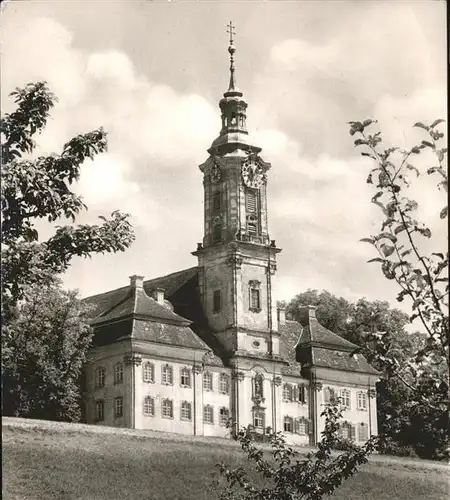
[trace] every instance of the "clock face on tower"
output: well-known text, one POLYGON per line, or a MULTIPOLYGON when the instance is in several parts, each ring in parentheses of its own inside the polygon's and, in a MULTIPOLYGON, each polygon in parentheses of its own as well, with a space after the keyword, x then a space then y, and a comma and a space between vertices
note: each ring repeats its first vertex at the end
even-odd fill
POLYGON ((252 188, 257 189, 261 187, 265 181, 265 174, 262 168, 258 162, 253 158, 247 158, 242 166, 242 176, 245 186, 252 188))

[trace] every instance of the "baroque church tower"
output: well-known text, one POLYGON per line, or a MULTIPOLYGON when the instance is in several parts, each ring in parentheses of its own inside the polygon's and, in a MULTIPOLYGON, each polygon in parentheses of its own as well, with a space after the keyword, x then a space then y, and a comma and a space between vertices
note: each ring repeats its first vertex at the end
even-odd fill
POLYGON ((221 114, 221 131, 208 150, 209 157, 199 168, 203 174, 204 196, 204 238, 194 253, 198 258, 200 296, 205 316, 220 344, 226 347, 226 355, 235 365, 239 364, 239 358, 258 357, 276 360, 279 355, 279 335, 277 329, 276 304, 272 292, 273 279, 276 271, 276 255, 281 251, 269 237, 267 206, 267 175, 271 165, 260 158, 261 149, 251 142, 246 126, 247 104, 236 84, 234 59, 233 24, 229 24, 230 41, 228 51, 230 55, 230 77, 228 89, 219 103, 221 114))

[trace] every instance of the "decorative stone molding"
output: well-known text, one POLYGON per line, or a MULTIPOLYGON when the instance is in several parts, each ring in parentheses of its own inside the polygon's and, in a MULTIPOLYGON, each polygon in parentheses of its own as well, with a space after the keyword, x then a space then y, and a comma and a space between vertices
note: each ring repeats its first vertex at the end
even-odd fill
POLYGON ((282 383, 282 378, 279 376, 277 376, 273 378, 273 384, 277 387, 281 385, 282 383))
POLYGON ((234 254, 229 257, 228 261, 227 261, 229 265, 235 266, 237 268, 241 268, 243 261, 242 257, 237 254, 234 254))
POLYGON ((320 382, 315 381, 315 382, 312 383, 312 386, 314 390, 318 391, 322 390, 323 386, 324 385, 320 382))
POLYGON ((194 374, 198 374, 197 375, 202 373, 203 371, 203 365, 193 365, 193 370, 194 374))
POLYGON ((139 365, 142 363, 142 357, 139 355, 135 354, 131 354, 129 355, 125 355, 124 357, 124 361, 125 365, 129 366, 130 365, 138 366, 139 365))
POLYGON ((266 271, 266 273, 272 275, 274 275, 276 273, 277 267, 275 263, 271 263, 267 266, 266 271))
POLYGON ((244 373, 240 371, 237 371, 232 373, 232 379, 235 379, 241 382, 243 381, 245 377, 244 373))
POLYGON ((249 286, 252 288, 256 289, 260 289, 261 285, 261 282, 257 280, 250 280, 249 282, 249 286))

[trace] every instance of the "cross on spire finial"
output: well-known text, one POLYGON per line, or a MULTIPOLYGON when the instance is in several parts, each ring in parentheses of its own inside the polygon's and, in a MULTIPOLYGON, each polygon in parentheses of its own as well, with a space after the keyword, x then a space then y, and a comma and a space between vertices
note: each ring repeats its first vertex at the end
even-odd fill
POLYGON ((234 60, 234 54, 236 50, 234 46, 234 40, 232 36, 236 34, 235 30, 235 26, 231 20, 227 26, 227 32, 230 36, 229 40, 229 44, 228 51, 230 55, 230 80, 229 85, 228 92, 232 92, 236 91, 235 73, 234 60))
POLYGON ((227 26, 227 32, 230 36, 230 44, 233 44, 234 41, 232 36, 236 34, 235 30, 235 26, 234 26, 232 21, 231 20, 227 26))

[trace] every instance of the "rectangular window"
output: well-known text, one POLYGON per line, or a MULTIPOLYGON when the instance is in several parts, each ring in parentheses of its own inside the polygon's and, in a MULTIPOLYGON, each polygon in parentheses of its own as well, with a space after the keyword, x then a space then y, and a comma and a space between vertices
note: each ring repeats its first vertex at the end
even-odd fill
POLYGON ((283 400, 286 401, 292 401, 293 397, 292 390, 292 386, 289 384, 284 384, 283 387, 283 400))
POLYGON ((284 416, 284 423, 283 428, 285 433, 286 432, 293 433, 293 418, 291 417, 286 416, 285 418, 284 416))
POLYGON ((350 409, 351 405, 351 394, 349 390, 345 389, 343 389, 340 394, 341 402, 344 407, 348 409, 350 409))
POLYGON ((222 394, 229 394, 229 376, 226 374, 222 373, 220 374, 219 385, 219 392, 222 394))
POLYGON ((95 402, 95 421, 98 422, 104 421, 104 401, 100 400, 95 402))
POLYGON ((204 423, 214 424, 214 416, 213 407, 209 405, 205 405, 203 415, 204 423))
POLYGON ((101 388, 105 386, 106 372, 105 368, 101 367, 96 370, 95 382, 96 380, 96 387, 101 388))
POLYGON ((123 364, 121 363, 119 363, 115 365, 114 376, 114 382, 115 384, 119 384, 123 383, 123 364))
POLYGON ((364 423, 360 423, 359 426, 359 428, 358 437, 360 441, 367 441, 369 438, 368 425, 364 423))
POLYGON ((186 421, 191 421, 192 417, 192 413, 191 404, 190 402, 185 401, 181 403, 180 415, 180 419, 186 421))
POLYGON ((215 290, 213 293, 213 312, 215 313, 220 311, 221 309, 221 290, 215 290))
POLYGON ((256 192, 249 190, 248 190, 246 194, 246 206, 247 212, 251 213, 255 213, 257 210, 257 197, 256 192))
POLYGON ((150 396, 146 396, 144 399, 143 411, 146 416, 154 416, 155 412, 155 409, 154 398, 150 396))
POLYGON ((173 418, 173 401, 171 400, 165 399, 164 401, 163 399, 161 410, 162 414, 162 418, 173 418))
POLYGON ((252 288, 251 291, 251 297, 250 295, 251 303, 251 309, 257 311, 261 310, 260 309, 260 290, 258 289, 252 288))
POLYGON ((206 391, 213 391, 213 377, 212 373, 208 372, 204 372, 203 377, 203 389, 206 391))
POLYGON ((301 403, 306 403, 306 389, 305 385, 301 384, 298 387, 298 401, 301 403))
POLYGON ((308 434, 308 422, 305 418, 301 417, 303 418, 296 419, 294 423, 294 429, 295 433, 300 435, 304 435, 308 434))
POLYGON ((153 364, 149 362, 145 362, 143 365, 143 381, 147 383, 153 383, 154 381, 154 366, 153 364))
POLYGON ((364 392, 359 392, 357 395, 357 409, 360 410, 367 410, 367 394, 364 392))
POLYGON ((213 193, 213 198, 212 196, 213 202, 213 212, 217 212, 221 210, 221 192, 219 191, 217 191, 213 193))
POLYGON ((264 412, 263 412, 258 411, 254 413, 253 422, 254 427, 259 429, 263 429, 265 425, 265 417, 264 412))
POLYGON ((228 422, 229 418, 229 409, 224 407, 223 406, 220 410, 219 414, 220 420, 219 422, 221 426, 226 426, 228 422))
POLYGON ((123 397, 116 397, 114 401, 115 401, 115 417, 118 418, 123 417, 123 397))
POLYGON ((162 384, 167 385, 173 385, 173 370, 171 366, 167 364, 162 366, 161 379, 162 384))
POLYGON ((180 383, 181 387, 183 387, 187 388, 191 387, 191 373, 189 369, 187 368, 182 368, 180 374, 180 383))

